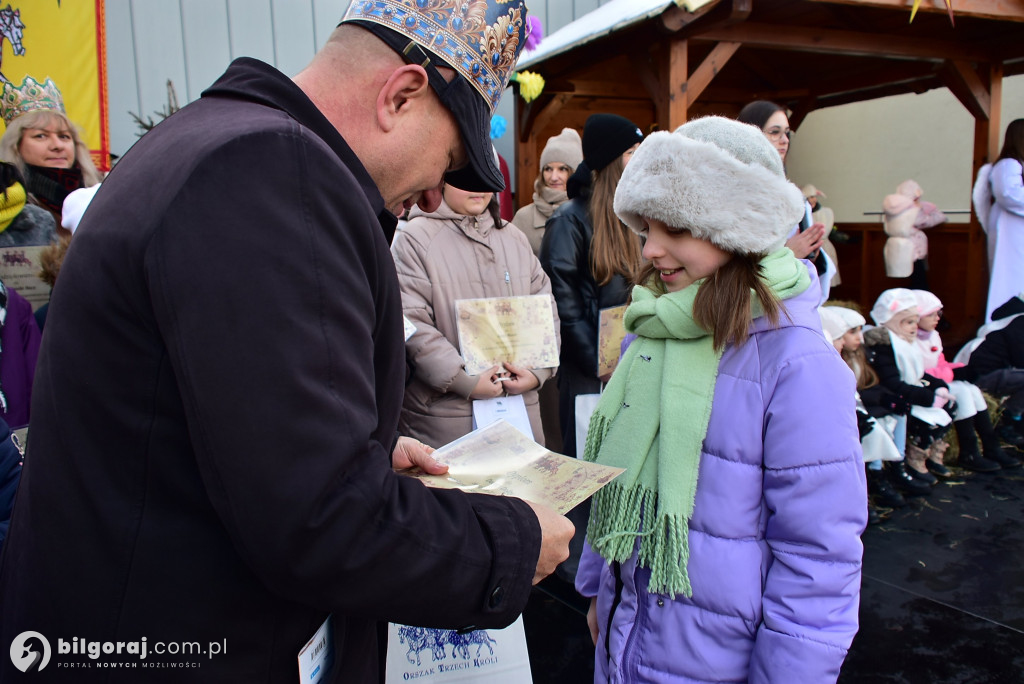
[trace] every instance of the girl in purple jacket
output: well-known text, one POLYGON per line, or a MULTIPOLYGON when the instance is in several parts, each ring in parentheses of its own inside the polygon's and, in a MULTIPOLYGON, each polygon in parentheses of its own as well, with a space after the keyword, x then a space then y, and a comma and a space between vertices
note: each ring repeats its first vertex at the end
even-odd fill
POLYGON ((654 133, 638 148, 617 189, 614 208, 621 219, 645 238, 644 254, 648 264, 625 316, 626 329, 637 336, 622 358, 592 418, 584 457, 627 470, 594 497, 586 548, 577 577, 576 588, 592 600, 588 618, 596 646, 597 682, 834 682, 857 628, 862 548, 859 537, 866 523, 866 489, 855 415, 853 376, 821 332, 815 270, 782 246, 786 233, 804 212, 801 192, 786 180, 779 156, 757 128, 728 119, 710 117, 689 122, 672 133, 654 133))

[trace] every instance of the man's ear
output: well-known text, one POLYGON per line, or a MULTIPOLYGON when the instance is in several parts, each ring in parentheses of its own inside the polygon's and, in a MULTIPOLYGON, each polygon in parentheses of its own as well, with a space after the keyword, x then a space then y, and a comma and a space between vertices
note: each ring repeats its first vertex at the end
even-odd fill
POLYGON ((376 114, 379 126, 385 131, 390 131, 396 126, 398 116, 405 113, 409 107, 425 101, 429 96, 430 87, 428 75, 422 65, 407 65, 395 69, 382 86, 378 94, 376 102, 376 114))

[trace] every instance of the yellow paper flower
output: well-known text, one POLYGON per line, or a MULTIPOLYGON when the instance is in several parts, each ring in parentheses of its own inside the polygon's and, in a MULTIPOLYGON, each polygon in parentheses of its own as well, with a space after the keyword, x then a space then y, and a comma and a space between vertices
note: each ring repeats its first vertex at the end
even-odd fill
POLYGON ((540 75, 526 70, 521 72, 516 72, 513 77, 520 85, 520 94, 524 101, 529 102, 533 101, 542 93, 545 83, 544 78, 540 75))

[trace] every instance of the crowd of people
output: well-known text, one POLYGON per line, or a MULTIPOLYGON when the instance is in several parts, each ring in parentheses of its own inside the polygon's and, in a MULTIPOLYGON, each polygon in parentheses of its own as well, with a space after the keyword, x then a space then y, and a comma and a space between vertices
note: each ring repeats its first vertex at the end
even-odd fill
MULTIPOLYGON (((294 679, 296 653, 326 624, 333 663, 324 681, 377 681, 381 621, 468 630, 507 626, 522 613, 533 586, 553 574, 588 602, 597 681, 835 681, 857 629, 863 530, 912 496, 926 496, 957 467, 984 474, 1021 467, 1013 447, 1024 445, 1024 291, 991 305, 990 322, 950 362, 938 332, 943 303, 925 287, 881 292, 867 320, 856 304, 828 299, 839 274, 823 192, 791 183, 785 165, 792 133, 784 106, 753 101, 731 118, 712 116, 646 135, 634 121, 601 112, 547 140, 532 193, 510 222, 501 218, 498 195, 506 185, 486 125, 514 68, 528 25, 522 0, 488 0, 486 11, 426 34, 373 3, 355 3, 308 67, 291 79, 258 60, 239 58, 201 97, 147 133, 102 180, 52 81, 4 84, 0 146, 0 245, 47 245, 41 262, 53 305, 38 311, 0 283, 0 605, 0 643, 31 630, 113 642, 136 638, 230 643, 230 651, 198 671, 194 681, 294 679), (446 473, 431 452, 475 429, 481 403, 520 398, 535 442, 554 431, 564 455, 624 469, 620 476, 566 516, 530 501, 425 487, 402 470, 446 473), (465 368, 456 312, 460 299, 548 297, 559 365, 534 369, 509 358, 476 373, 465 368), (601 312, 624 306, 625 337, 614 373, 598 365, 601 312), (32 426, 27 456, 8 428, 32 426), (807 439, 806 424, 829 426, 807 439)), ((1024 121, 1014 121, 985 196, 994 274, 1023 210, 1024 121)), ((907 183, 890 203, 893 218, 921 204, 919 187, 907 183)), ((924 284, 926 250, 910 252, 914 284, 924 284)), ((406 3, 411 18, 427 3, 406 3)))

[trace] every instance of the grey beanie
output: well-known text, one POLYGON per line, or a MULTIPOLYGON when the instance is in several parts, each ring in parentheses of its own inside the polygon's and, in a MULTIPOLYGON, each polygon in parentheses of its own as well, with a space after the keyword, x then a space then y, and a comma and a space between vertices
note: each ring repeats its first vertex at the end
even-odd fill
POLYGON ((563 163, 570 167, 570 173, 576 169, 583 160, 582 141, 580 135, 574 128, 563 128, 560 134, 550 137, 541 154, 539 166, 541 173, 547 164, 555 162, 563 163))
POLYGON ((672 132, 656 132, 647 137, 634 154, 623 174, 615 193, 614 210, 622 221, 635 231, 642 232, 642 218, 656 219, 670 226, 689 230, 695 237, 706 239, 727 251, 742 254, 768 253, 782 247, 787 234, 803 218, 805 202, 800 190, 786 179, 780 156, 759 128, 723 117, 705 117, 688 122, 672 132))

